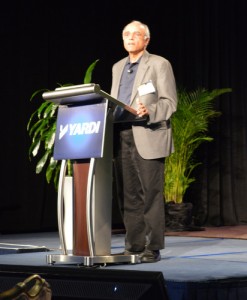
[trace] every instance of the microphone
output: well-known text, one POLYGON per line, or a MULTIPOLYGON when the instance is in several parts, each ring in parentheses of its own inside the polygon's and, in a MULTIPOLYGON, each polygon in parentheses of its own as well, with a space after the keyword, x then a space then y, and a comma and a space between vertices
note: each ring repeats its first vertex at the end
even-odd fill
POLYGON ((128 71, 127 71, 129 74, 133 72, 133 70, 132 69, 128 69, 128 71))

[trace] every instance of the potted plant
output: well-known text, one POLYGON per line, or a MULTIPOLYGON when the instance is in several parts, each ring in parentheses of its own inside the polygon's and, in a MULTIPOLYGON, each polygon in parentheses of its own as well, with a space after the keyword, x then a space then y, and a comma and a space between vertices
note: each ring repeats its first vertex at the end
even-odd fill
MULTIPOLYGON (((29 156, 30 160, 35 157, 38 159, 36 166, 36 174, 40 174, 44 169, 46 177, 46 180, 49 184, 52 180, 56 190, 58 190, 58 184, 62 160, 55 160, 53 156, 56 128, 57 114, 59 105, 47 100, 42 100, 42 93, 49 91, 48 89, 41 89, 34 92, 31 97, 31 101, 36 98, 41 99, 41 105, 32 113, 27 126, 27 130, 31 139, 31 144, 29 148, 29 156)), ((67 250, 72 250, 73 246, 73 217, 72 213, 73 199, 73 186, 72 165, 69 159, 67 162, 66 175, 64 181, 63 191, 64 195, 64 225, 63 223, 64 231, 64 236, 67 250)), ((86 84, 91 82, 92 77, 92 73, 98 61, 96 59, 87 69, 85 74, 83 83, 86 84)), ((59 84, 60 87, 69 86, 73 84, 59 84)))
MULTIPOLYGON (((41 96, 45 92, 50 90, 46 89, 41 89, 34 92, 31 97, 30 101, 37 98, 42 99, 40 105, 32 114, 27 125, 27 130, 29 135, 31 139, 31 144, 29 148, 29 156, 30 160, 35 157, 38 159, 36 166, 36 174, 40 174, 43 170, 45 171, 46 179, 49 184, 52 180, 57 191, 58 186, 59 174, 61 165, 61 161, 54 160, 53 155, 56 127, 56 123, 58 107, 59 105, 52 102, 43 100, 41 96)), ((99 60, 95 60, 87 69, 85 74, 83 84, 91 83, 92 73, 96 65, 99 60)), ((70 161, 68 161, 67 171, 68 175, 72 175, 72 169, 70 161)), ((59 86, 68 86, 73 84, 65 84, 63 85, 59 84, 59 86)))
POLYGON ((178 231, 185 230, 190 224, 192 220, 192 203, 183 203, 184 197, 187 190, 194 181, 193 172, 196 167, 201 164, 195 157, 195 152, 202 143, 211 141, 214 139, 208 134, 210 121, 222 114, 214 108, 214 102, 215 98, 223 94, 231 91, 231 88, 217 89, 210 91, 199 87, 197 90, 189 92, 183 89, 178 90, 178 103, 177 110, 172 116, 171 121, 174 139, 175 152, 165 159, 165 173, 164 192, 166 215, 166 230, 178 231))

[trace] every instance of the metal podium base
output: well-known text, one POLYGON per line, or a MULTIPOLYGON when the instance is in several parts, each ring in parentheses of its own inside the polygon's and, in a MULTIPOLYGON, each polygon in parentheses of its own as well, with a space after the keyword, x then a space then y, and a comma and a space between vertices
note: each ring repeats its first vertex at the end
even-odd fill
POLYGON ((50 264, 60 263, 63 264, 72 264, 88 266, 92 266, 95 264, 103 265, 110 264, 114 264, 127 263, 134 264, 141 263, 140 256, 138 255, 124 255, 118 254, 103 256, 78 256, 70 254, 66 255, 60 254, 53 254, 51 255, 47 255, 47 263, 50 264))

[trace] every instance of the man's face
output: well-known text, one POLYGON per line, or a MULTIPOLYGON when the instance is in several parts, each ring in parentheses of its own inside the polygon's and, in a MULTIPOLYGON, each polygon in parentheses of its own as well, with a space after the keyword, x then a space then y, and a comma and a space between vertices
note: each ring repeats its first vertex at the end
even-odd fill
POLYGON ((144 50, 148 44, 149 40, 145 35, 145 31, 144 27, 138 24, 134 23, 129 23, 124 30, 122 35, 124 44, 124 48, 130 53, 136 54, 144 50))

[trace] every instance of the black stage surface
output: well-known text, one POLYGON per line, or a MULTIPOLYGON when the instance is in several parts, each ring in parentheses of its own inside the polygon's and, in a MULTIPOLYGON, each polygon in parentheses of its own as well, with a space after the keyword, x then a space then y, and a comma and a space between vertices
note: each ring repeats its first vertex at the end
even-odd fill
MULTIPOLYGON (((170 233, 165 238, 166 247, 161 253, 163 258, 159 263, 133 264, 122 264, 83 266, 60 264, 51 265, 47 263, 46 256, 52 254, 62 254, 58 233, 54 232, 0 235, 0 290, 3 291, 11 287, 31 274, 39 274, 51 284, 54 299, 155 299, 186 300, 223 299, 232 300, 247 299, 247 240, 242 238, 221 238, 218 230, 217 237, 207 237, 191 236, 174 236, 170 233)), ((112 254, 121 253, 124 249, 124 234, 112 234, 112 254)), ((241 228, 246 232, 247 227, 241 228)))

